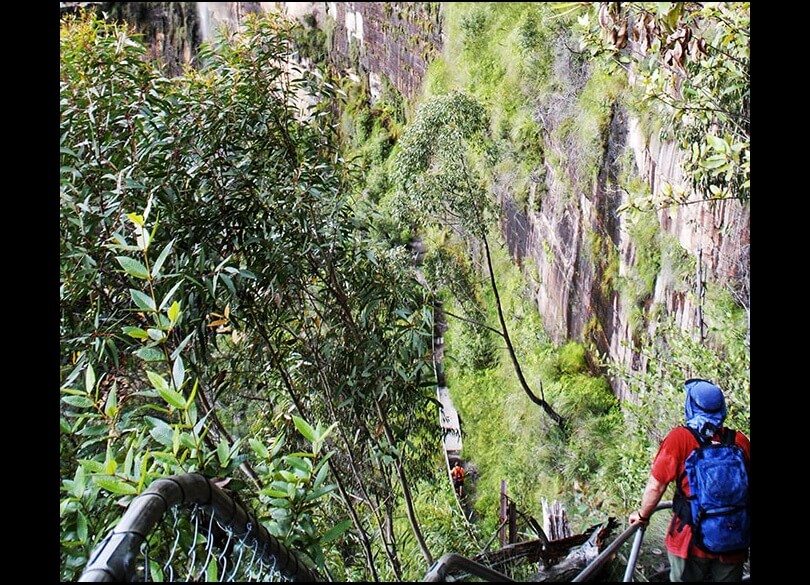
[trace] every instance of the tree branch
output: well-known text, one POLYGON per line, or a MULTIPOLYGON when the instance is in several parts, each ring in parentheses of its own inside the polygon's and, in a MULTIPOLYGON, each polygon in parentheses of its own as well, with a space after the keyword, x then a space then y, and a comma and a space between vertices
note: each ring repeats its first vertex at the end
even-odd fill
POLYGON ((471 324, 475 326, 482 327, 502 337, 504 337, 503 331, 499 330, 480 322, 476 321, 460 316, 454 314, 448 311, 444 310, 443 312, 447 315, 471 324))

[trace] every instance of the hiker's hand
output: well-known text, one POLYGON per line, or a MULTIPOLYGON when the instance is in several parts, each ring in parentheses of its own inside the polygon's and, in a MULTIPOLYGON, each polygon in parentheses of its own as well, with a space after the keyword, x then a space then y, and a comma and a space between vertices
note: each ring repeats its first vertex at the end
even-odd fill
POLYGON ((649 522, 649 518, 642 517, 640 511, 636 510, 630 514, 629 519, 629 523, 631 527, 636 524, 640 524, 645 527, 649 522))

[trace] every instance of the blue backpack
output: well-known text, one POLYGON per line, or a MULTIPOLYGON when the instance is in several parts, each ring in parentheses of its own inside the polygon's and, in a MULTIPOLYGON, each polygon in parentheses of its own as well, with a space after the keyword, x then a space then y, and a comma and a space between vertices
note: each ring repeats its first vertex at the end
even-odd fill
POLYGON ((681 521, 681 528, 686 523, 692 525, 692 542, 705 551, 715 554, 746 550, 750 545, 749 479, 747 467, 742 450, 735 443, 736 431, 724 429, 719 443, 714 443, 701 437, 694 429, 687 427, 697 439, 699 445, 686 459, 684 473, 688 480, 690 496, 686 496, 680 488, 681 480, 677 482, 673 506, 674 513, 681 521))

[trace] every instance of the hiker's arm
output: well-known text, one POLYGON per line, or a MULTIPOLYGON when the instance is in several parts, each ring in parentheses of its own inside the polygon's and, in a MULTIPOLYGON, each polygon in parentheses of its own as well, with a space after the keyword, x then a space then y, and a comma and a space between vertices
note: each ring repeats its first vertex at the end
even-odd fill
POLYGON ((641 504, 639 510, 633 512, 629 517, 629 524, 633 525, 640 522, 646 523, 655 509, 668 485, 668 483, 663 483, 657 480, 654 476, 650 475, 641 499, 641 504))

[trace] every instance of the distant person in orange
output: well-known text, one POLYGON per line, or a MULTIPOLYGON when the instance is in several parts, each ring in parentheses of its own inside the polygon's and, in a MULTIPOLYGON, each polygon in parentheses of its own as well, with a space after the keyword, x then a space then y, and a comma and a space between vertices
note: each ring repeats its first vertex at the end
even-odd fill
POLYGON ((465 476, 464 468, 460 466, 458 461, 456 461, 451 471, 451 477, 453 482, 453 486, 458 496, 461 497, 463 496, 463 484, 465 476))

